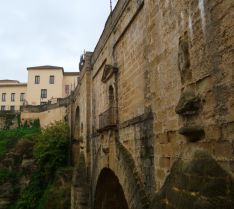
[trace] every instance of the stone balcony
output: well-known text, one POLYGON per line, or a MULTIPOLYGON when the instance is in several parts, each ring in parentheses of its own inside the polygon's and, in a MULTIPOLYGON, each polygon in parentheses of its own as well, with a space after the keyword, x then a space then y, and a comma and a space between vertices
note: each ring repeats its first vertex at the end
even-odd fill
POLYGON ((99 127, 98 132, 102 132, 102 131, 114 128, 117 126, 117 107, 111 107, 109 108, 104 112, 99 115, 99 127))

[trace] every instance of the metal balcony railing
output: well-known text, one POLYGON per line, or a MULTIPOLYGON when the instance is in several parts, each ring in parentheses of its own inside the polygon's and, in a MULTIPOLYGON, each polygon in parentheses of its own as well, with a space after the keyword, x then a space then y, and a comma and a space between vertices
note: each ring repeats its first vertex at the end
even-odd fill
POLYGON ((115 127, 117 124, 117 108, 115 107, 111 107, 104 112, 99 115, 99 131, 110 128, 115 127))

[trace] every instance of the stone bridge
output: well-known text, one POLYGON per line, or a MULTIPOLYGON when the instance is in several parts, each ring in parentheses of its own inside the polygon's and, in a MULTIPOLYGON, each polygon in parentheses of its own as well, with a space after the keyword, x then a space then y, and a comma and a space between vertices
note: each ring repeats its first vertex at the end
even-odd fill
POLYGON ((234 101, 233 68, 234 64, 233 47, 234 34, 233 19, 233 0, 172 0, 168 1, 154 0, 119 0, 114 10, 109 16, 102 34, 93 53, 87 51, 80 59, 80 80, 78 86, 70 99, 70 103, 67 107, 67 119, 70 125, 70 132, 74 170, 72 193, 72 209, 182 209, 186 208, 197 209, 233 209, 234 201, 233 175, 234 169, 234 101))

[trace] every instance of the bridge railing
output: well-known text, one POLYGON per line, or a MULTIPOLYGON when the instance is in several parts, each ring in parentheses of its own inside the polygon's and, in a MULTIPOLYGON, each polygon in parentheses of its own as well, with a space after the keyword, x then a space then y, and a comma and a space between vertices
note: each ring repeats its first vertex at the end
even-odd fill
POLYGON ((117 108, 115 107, 111 107, 104 112, 99 115, 99 127, 98 131, 101 131, 108 128, 115 127, 117 124, 117 108))

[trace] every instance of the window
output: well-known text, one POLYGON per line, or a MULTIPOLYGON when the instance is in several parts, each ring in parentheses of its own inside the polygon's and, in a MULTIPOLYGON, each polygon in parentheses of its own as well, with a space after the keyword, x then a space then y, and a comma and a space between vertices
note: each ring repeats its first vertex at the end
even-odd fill
POLYGON ((6 93, 2 93, 2 102, 5 102, 6 100, 6 93))
POLYGON ((53 75, 51 75, 49 79, 49 84, 54 84, 55 76, 53 75))
POLYGON ((6 110, 5 106, 1 106, 1 111, 5 111, 6 110))
POLYGON ((20 106, 20 111, 23 111, 23 106, 20 106))
POLYGON ((38 76, 35 76, 35 84, 40 84, 40 76, 36 75, 38 76))
POLYGON ((11 101, 14 102, 15 100, 15 93, 11 93, 11 101))
POLYGON ((47 89, 41 89, 41 98, 47 98, 47 89))
POLYGON ((65 85, 65 94, 68 95, 69 95, 69 85, 65 85))
POLYGON ((21 102, 24 101, 25 93, 21 93, 20 96, 20 100, 21 102))
POLYGON ((10 106, 10 111, 15 111, 15 106, 10 106))

